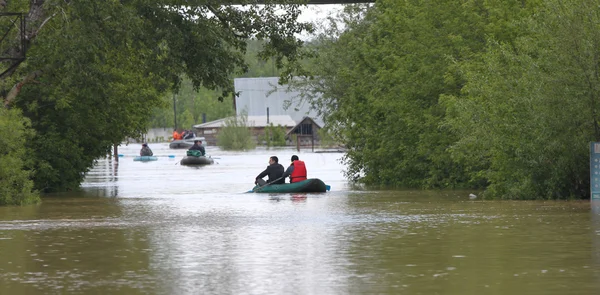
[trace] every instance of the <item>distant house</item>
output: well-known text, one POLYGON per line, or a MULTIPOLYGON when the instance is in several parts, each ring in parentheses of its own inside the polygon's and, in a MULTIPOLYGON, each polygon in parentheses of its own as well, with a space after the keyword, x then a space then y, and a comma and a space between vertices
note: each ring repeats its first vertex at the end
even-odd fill
POLYGON ((304 117, 299 123, 287 132, 286 137, 288 145, 307 146, 316 146, 320 145, 320 138, 318 134, 318 130, 322 127, 309 117, 304 117))
MULTIPOLYGON (((296 126, 296 122, 288 115, 277 115, 273 116, 247 116, 247 124, 253 134, 255 141, 258 142, 258 137, 259 137, 265 134, 265 128, 271 124, 274 126, 280 125, 285 128, 286 133, 296 126)), ((217 137, 221 129, 225 126, 227 121, 233 119, 233 117, 229 117, 193 126, 197 136, 201 136, 205 137, 206 143, 208 145, 217 145, 217 137)))

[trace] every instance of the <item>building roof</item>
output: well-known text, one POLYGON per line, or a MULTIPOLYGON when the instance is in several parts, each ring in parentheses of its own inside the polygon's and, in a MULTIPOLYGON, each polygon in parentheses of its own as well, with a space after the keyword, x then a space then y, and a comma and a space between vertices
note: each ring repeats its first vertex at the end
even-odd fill
MULTIPOLYGON (((267 121, 267 116, 247 116, 247 123, 248 127, 265 127, 272 123, 275 127, 279 125, 286 127, 294 127, 296 124, 294 120, 288 115, 274 115, 268 117, 269 124, 267 121)), ((194 125, 193 127, 200 129, 215 128, 219 128, 224 127, 227 120, 234 117, 229 117, 201 124, 194 125)))
POLYGON ((318 123, 314 118, 310 117, 306 116, 308 117, 304 117, 303 120, 298 123, 298 125, 305 123, 309 123, 310 122, 314 123, 317 127, 322 128, 322 124, 318 123))
POLYGON ((310 117, 306 116, 308 117, 305 117, 296 125, 286 133, 286 137, 290 135, 303 124, 309 124, 311 123, 316 125, 318 129, 322 128, 317 122, 310 117))
POLYGON ((264 116, 268 114, 272 116, 279 115, 290 115, 294 121, 299 122, 306 116, 310 116, 321 126, 323 126, 323 121, 316 110, 312 110, 311 105, 308 101, 303 99, 303 94, 287 85, 279 85, 279 77, 260 77, 256 78, 234 78, 235 93, 239 94, 235 97, 236 114, 240 115, 244 111, 250 116, 264 116))

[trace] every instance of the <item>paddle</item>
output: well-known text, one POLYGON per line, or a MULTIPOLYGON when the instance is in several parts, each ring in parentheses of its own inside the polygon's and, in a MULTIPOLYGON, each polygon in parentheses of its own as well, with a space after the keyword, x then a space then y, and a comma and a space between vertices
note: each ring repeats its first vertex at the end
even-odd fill
POLYGON ((264 185, 250 191, 248 192, 257 192, 270 185, 273 184, 278 181, 282 179, 285 176, 282 176, 272 181, 267 183, 264 185))
MULTIPOLYGON (((162 157, 175 158, 175 155, 152 155, 155 157, 162 157)), ((137 157, 140 155, 130 155, 118 154, 118 157, 137 157)))

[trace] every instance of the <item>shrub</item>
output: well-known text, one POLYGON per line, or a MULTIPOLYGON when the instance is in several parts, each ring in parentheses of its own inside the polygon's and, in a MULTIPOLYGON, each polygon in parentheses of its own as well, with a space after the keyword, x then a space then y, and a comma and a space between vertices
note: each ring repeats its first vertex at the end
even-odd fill
POLYGON ((31 173, 26 166, 27 153, 24 142, 34 134, 28 127, 28 122, 17 109, 9 110, 0 107, 0 205, 22 205, 38 203, 40 201, 39 194, 33 189, 34 185, 32 180, 30 179, 31 173))
POLYGON ((265 139, 267 147, 276 146, 285 146, 287 145, 285 137, 286 134, 285 129, 283 126, 279 125, 276 127, 271 122, 270 125, 265 128, 265 139))
POLYGON ((224 150, 243 150, 254 149, 256 145, 252 138, 252 134, 247 125, 247 113, 243 111, 240 116, 226 119, 224 128, 223 126, 217 137, 217 145, 224 150))

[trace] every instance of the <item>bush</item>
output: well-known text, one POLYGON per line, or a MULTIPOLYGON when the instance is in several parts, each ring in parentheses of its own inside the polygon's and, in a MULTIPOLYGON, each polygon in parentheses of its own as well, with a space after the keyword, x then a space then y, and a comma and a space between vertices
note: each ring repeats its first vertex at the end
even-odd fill
POLYGON ((26 166, 27 153, 24 142, 34 134, 28 127, 28 122, 21 114, 18 110, 9 110, 0 108, 0 205, 22 205, 38 203, 40 201, 39 194, 33 189, 34 185, 32 180, 30 179, 31 173, 26 166))
POLYGON ((276 146, 285 146, 287 145, 285 137, 286 134, 285 129, 283 126, 279 125, 276 127, 271 122, 270 125, 266 127, 265 132, 265 139, 267 147, 276 146))
POLYGON ((230 117, 225 122, 225 126, 222 128, 217 137, 217 145, 223 150, 243 150, 254 149, 256 145, 252 138, 252 134, 247 125, 247 113, 243 112, 239 117, 230 117))
POLYGON ((334 139, 332 135, 325 129, 319 129, 317 132, 320 139, 320 143, 322 147, 327 147, 329 148, 339 146, 339 145, 334 139))

